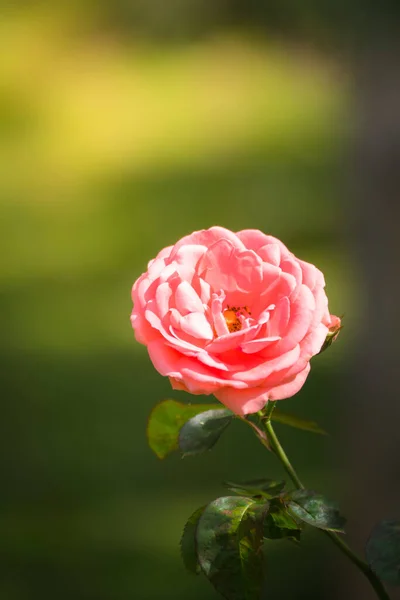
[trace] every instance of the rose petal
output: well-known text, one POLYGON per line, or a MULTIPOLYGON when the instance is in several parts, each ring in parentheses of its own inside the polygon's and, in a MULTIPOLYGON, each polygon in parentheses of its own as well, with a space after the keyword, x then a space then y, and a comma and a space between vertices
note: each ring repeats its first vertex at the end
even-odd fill
POLYGON ((242 290, 251 291, 252 293, 259 288, 263 277, 262 262, 259 256, 251 250, 247 250, 239 253, 235 253, 232 267, 235 271, 236 275, 237 287, 242 290))
POLYGON ((315 301, 315 308, 311 325, 311 327, 316 327, 321 321, 328 327, 330 322, 330 317, 328 307, 328 301, 324 290, 322 287, 316 286, 313 292, 314 297, 315 301))
POLYGON ((157 257, 157 258, 152 261, 149 263, 147 275, 151 281, 153 281, 158 278, 161 273, 164 269, 166 265, 166 259, 157 257))
POLYGON ((238 251, 230 241, 222 239, 214 243, 203 256, 198 265, 198 274, 216 291, 221 289, 226 292, 240 290, 246 291, 258 289, 262 280, 262 260, 251 250, 238 251))
POLYGON ((146 345, 151 341, 156 339, 160 336, 159 332, 153 329, 143 315, 133 311, 130 318, 132 326, 133 327, 136 340, 140 343, 146 345))
POLYGON ((300 260, 298 260, 299 265, 302 270, 302 280, 305 285, 313 292, 315 286, 317 282, 317 270, 315 266, 307 262, 300 260))
POLYGON ((177 309, 183 317, 189 313, 196 313, 194 312, 204 313, 204 308, 202 303, 198 295, 190 284, 186 281, 182 281, 177 287, 175 294, 175 304, 177 309))
POLYGON ((211 296, 211 290, 210 285, 197 275, 195 275, 192 281, 192 285, 195 291, 199 297, 204 307, 209 305, 211 296))
POLYGON ((158 315, 162 318, 170 309, 170 301, 172 294, 172 290, 170 285, 167 281, 157 286, 155 294, 155 301, 157 308, 158 315))
POLYGON ((207 345, 207 351, 214 354, 218 354, 238 348, 244 342, 254 338, 258 333, 260 331, 261 325, 257 324, 247 329, 242 329, 236 332, 223 335, 214 339, 211 343, 207 345))
POLYGON ((275 285, 279 281, 282 271, 282 269, 278 266, 273 265, 268 262, 262 262, 262 274, 263 288, 262 293, 265 293, 270 287, 275 285))
POLYGON ((296 281, 296 287, 298 288, 302 283, 303 274, 300 266, 297 259, 293 258, 294 259, 287 259, 281 262, 281 267, 283 271, 290 274, 295 277, 296 281))
POLYGON ((281 383, 282 384, 274 386, 269 392, 269 400, 278 400, 288 398, 294 395, 301 389, 305 382, 309 373, 310 369, 310 363, 308 363, 307 366, 290 381, 281 383))
POLYGON ((245 342, 240 346, 242 351, 247 354, 251 354, 256 353, 266 348, 275 342, 281 340, 281 336, 270 336, 272 337, 259 338, 245 342))
POLYGON ((260 387, 256 387, 243 390, 235 390, 231 388, 223 387, 214 393, 215 397, 223 404, 233 412, 238 415, 243 416, 243 415, 255 413, 263 409, 268 400, 268 391, 264 388, 260 387))
POLYGON ((182 377, 180 370, 180 363, 182 356, 178 351, 163 343, 163 341, 155 340, 157 341, 150 342, 148 346, 148 352, 151 360, 155 368, 161 375, 175 378, 181 381, 182 377))
POLYGON ((277 336, 282 337, 285 332, 286 332, 290 317, 290 303, 288 297, 284 296, 278 300, 277 304, 268 323, 268 334, 271 336, 277 336))
POLYGON ((290 304, 290 316, 288 325, 285 331, 280 332, 282 339, 274 346, 263 351, 264 358, 271 358, 287 352, 300 343, 307 333, 311 325, 315 303, 314 297, 311 291, 305 286, 301 284, 296 300, 290 304))
POLYGON ((182 238, 176 243, 171 252, 171 258, 173 259, 177 251, 182 247, 190 245, 199 245, 209 249, 213 244, 219 240, 228 240, 237 250, 245 250, 245 247, 236 234, 222 227, 215 226, 206 230, 202 230, 194 232, 191 234, 182 238))
POLYGON ((207 250, 207 247, 200 245, 185 245, 172 251, 170 259, 172 264, 174 264, 182 279, 191 282, 194 276, 197 272, 197 266, 201 258, 207 250))
POLYGON ((229 371, 230 367, 224 361, 219 359, 215 356, 210 354, 206 351, 198 353, 197 358, 198 360, 205 365, 222 371, 229 371))
POLYGON ((244 244, 248 248, 253 250, 257 252, 262 247, 268 244, 276 244, 279 246, 280 252, 282 259, 284 259, 293 256, 292 254, 282 242, 273 236, 267 235, 262 232, 258 230, 252 229, 248 229, 237 232, 237 236, 244 244))
POLYGON ((264 261, 275 266, 279 266, 281 258, 281 256, 279 244, 275 243, 270 243, 272 244, 267 244, 258 249, 257 253, 261 258, 264 261))
POLYGON ((138 278, 132 288, 131 297, 132 295, 132 301, 136 306, 138 302, 143 308, 146 303, 145 294, 151 283, 149 278, 146 273, 138 278))
POLYGON ((212 340, 214 336, 212 329, 204 314, 202 313, 191 313, 180 317, 180 326, 182 330, 190 336, 200 339, 208 340, 212 340))
POLYGON ((308 360, 309 360, 319 352, 325 340, 329 330, 326 326, 320 323, 317 327, 311 330, 302 341, 300 345, 301 347, 301 356, 308 360))
POLYGON ((300 356, 300 346, 297 345, 289 351, 269 360, 261 362, 256 366, 248 369, 242 372, 239 372, 232 374, 232 379, 243 381, 252 386, 259 385, 267 379, 272 373, 286 369, 296 363, 300 356))
POLYGON ((169 281, 170 282, 172 278, 177 278, 180 280, 181 278, 177 270, 177 266, 174 262, 165 266, 159 276, 159 282, 161 283, 169 281))
POLYGON ((229 330, 225 319, 222 312, 222 306, 225 299, 225 294, 222 292, 218 294, 216 293, 212 294, 211 311, 214 326, 217 336, 223 336, 229 334, 229 330))
POLYGON ((170 382, 172 387, 172 389, 176 390, 183 391, 190 393, 186 386, 185 386, 183 382, 178 380, 173 377, 169 377, 170 382))
POLYGON ((213 393, 221 387, 228 386, 232 389, 244 389, 248 386, 244 383, 245 382, 222 378, 224 374, 208 367, 204 366, 197 361, 192 360, 187 357, 183 357, 181 364, 181 371, 185 384, 190 391, 202 389, 205 394, 213 393))
POLYGON ((253 315, 256 315, 267 306, 273 302, 277 303, 281 297, 290 297, 293 291, 296 287, 296 281, 294 277, 288 273, 280 272, 279 276, 275 279, 267 286, 253 303, 252 310, 253 315))
MULTIPOLYGON (((171 334, 166 328, 162 320, 151 309, 154 305, 149 302, 149 307, 145 312, 145 318, 152 327, 161 334, 165 344, 177 349, 183 354, 190 356, 195 356, 203 349, 195 344, 183 339, 175 333, 171 334)), ((172 320, 175 313, 180 317, 179 313, 175 309, 171 309, 169 314, 163 319, 168 319, 169 315, 172 320)))
POLYGON ((235 275, 230 266, 235 247, 229 240, 224 239, 220 239, 211 246, 201 259, 198 266, 198 273, 215 291, 224 290, 225 292, 236 288, 236 284, 235 275))
POLYGON ((148 347, 148 351, 151 359, 155 367, 162 375, 175 378, 178 381, 183 381, 184 384, 191 393, 201 393, 208 394, 212 393, 221 387, 229 386, 233 389, 244 389, 247 387, 244 382, 227 380, 220 376, 223 374, 215 370, 202 364, 195 358, 182 355, 176 350, 164 344, 162 340, 157 340, 150 343, 148 347))

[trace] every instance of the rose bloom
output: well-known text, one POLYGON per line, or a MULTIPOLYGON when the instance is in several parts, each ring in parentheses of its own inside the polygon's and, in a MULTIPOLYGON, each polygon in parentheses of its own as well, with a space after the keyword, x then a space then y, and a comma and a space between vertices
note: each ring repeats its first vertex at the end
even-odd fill
POLYGON ((329 313, 323 274, 313 265, 299 259, 290 252, 281 241, 258 230, 245 230, 234 233, 221 227, 214 227, 188 235, 162 251, 148 265, 148 269, 134 284, 132 294, 134 304, 131 320, 136 339, 147 347, 150 358, 158 372, 169 377, 173 388, 196 394, 212 394, 236 414, 243 415, 256 412, 263 408, 268 400, 278 400, 293 396, 303 386, 310 369, 310 359, 320 351, 330 329, 340 327, 340 320, 329 313))

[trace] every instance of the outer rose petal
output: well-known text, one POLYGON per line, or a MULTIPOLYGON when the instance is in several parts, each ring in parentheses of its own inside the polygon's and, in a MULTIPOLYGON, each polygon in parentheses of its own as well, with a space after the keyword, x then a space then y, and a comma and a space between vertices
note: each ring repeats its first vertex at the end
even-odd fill
POLYGON ((193 357, 181 355, 178 351, 165 344, 159 339, 148 344, 148 349, 149 355, 154 366, 160 374, 170 377, 182 382, 191 393, 198 394, 211 394, 223 386, 231 387, 231 389, 244 389, 247 387, 245 383, 240 381, 231 381, 222 377, 222 371, 218 371, 204 365, 193 357))
POLYGON ((173 293, 171 287, 171 286, 167 281, 158 285, 155 294, 155 301, 158 312, 158 314, 161 318, 168 313, 171 307, 170 304, 173 293))
POLYGON ((302 270, 302 276, 303 282, 312 292, 317 284, 318 278, 317 268, 313 265, 304 261, 299 260, 298 263, 302 270))
POLYGON ((280 384, 271 389, 269 393, 269 400, 277 400, 284 399, 290 397, 294 395, 300 390, 304 383, 307 377, 311 367, 309 362, 304 369, 294 377, 291 381, 280 384))
POLYGON ((244 244, 240 240, 236 234, 222 227, 214 226, 207 230, 202 230, 194 232, 178 241, 173 248, 171 255, 172 258, 176 251, 180 249, 181 247, 189 245, 200 245, 209 248, 214 243, 222 239, 229 240, 238 250, 245 250, 246 248, 244 244))
POLYGON ((200 259, 207 250, 206 246, 196 245, 189 245, 187 246, 182 246, 178 249, 171 252, 171 255, 167 261, 168 264, 174 267, 182 279, 188 281, 190 285, 195 274, 197 265, 200 259))
POLYGON ((257 412, 263 408, 269 399, 268 392, 265 388, 257 387, 244 390, 233 390, 230 388, 222 388, 216 392, 213 393, 219 401, 236 414, 241 416, 257 412))
POLYGON ((136 340, 140 343, 146 345, 151 341, 157 339, 158 336, 156 331, 152 328, 144 317, 137 312, 133 311, 131 317, 131 323, 134 330, 136 340))
POLYGON ((300 346, 296 345, 293 349, 270 360, 262 362, 253 368, 249 367, 246 371, 235 373, 231 379, 243 381, 253 387, 262 384, 273 373, 278 372, 293 366, 298 360, 300 356, 300 346))
POLYGON ((257 251, 263 246, 276 243, 279 246, 282 260, 294 255, 290 252, 287 248, 280 240, 272 236, 264 234, 264 233, 258 230, 248 229, 237 232, 237 237, 244 243, 247 248, 257 251))
POLYGON ((308 334, 303 340, 300 345, 301 347, 301 354, 304 359, 308 361, 315 355, 320 351, 323 344, 329 331, 327 327, 321 323, 317 327, 308 334))
POLYGON ((257 250, 257 254, 266 262, 271 264, 275 266, 279 266, 281 259, 280 246, 276 243, 269 243, 257 250))
POLYGON ((183 382, 176 379, 172 377, 169 377, 170 382, 173 390, 184 391, 190 393, 188 389, 184 384, 183 382))
POLYGON ((293 377, 290 381, 269 389, 265 387, 257 387, 244 390, 234 390, 227 388, 223 388, 214 394, 220 402, 221 402, 236 414, 241 415, 251 414, 257 412, 263 408, 268 400, 277 400, 287 398, 292 396, 300 390, 304 383, 310 370, 309 362, 306 367, 300 373, 293 377))

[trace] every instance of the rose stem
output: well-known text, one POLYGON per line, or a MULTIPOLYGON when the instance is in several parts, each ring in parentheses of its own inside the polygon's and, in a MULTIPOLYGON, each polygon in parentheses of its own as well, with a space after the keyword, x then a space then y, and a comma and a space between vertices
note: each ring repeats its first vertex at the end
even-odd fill
MULTIPOLYGON (((273 428, 271 420, 271 415, 277 402, 273 401, 269 401, 265 410, 259 412, 259 414, 272 450, 276 455, 287 473, 295 485, 297 489, 305 489, 282 446, 273 428)), ((332 541, 355 565, 367 578, 378 596, 382 600, 390 600, 390 599, 381 581, 364 561, 356 555, 340 536, 333 532, 329 531, 323 531, 332 541)))

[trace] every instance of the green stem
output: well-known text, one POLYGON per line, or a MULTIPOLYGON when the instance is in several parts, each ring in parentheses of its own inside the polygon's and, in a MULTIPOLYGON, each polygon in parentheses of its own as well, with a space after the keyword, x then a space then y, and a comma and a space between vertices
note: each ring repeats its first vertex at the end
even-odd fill
MULTIPOLYGON (((295 485, 297 489, 304 489, 304 486, 299 478, 282 446, 281 445, 271 423, 271 415, 275 406, 275 402, 270 401, 264 411, 259 413, 263 425, 272 450, 276 455, 280 461, 283 467, 295 485)), ((379 600, 390 600, 390 599, 381 581, 364 561, 356 555, 340 536, 333 532, 329 531, 323 531, 332 541, 353 563, 366 577, 375 591, 379 600)))

